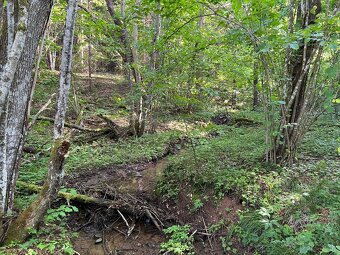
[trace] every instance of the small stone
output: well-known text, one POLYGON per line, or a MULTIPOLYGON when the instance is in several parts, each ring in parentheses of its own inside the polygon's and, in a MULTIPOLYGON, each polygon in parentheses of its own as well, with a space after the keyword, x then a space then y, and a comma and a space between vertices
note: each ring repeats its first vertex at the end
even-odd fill
POLYGON ((103 239, 101 238, 99 238, 95 240, 95 244, 97 244, 102 243, 103 239))

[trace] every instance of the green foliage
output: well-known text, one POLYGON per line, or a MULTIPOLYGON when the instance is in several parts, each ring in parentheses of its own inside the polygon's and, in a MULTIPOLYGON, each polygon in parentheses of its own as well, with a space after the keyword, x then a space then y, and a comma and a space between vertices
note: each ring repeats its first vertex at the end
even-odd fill
POLYGON ((48 209, 47 214, 45 218, 45 222, 47 223, 51 223, 57 221, 59 221, 66 217, 69 214, 74 212, 78 212, 78 208, 74 206, 68 205, 61 205, 61 206, 55 209, 48 209))
POLYGON ((268 200, 265 195, 261 197, 263 206, 259 209, 241 213, 240 223, 236 225, 234 231, 244 245, 250 246, 254 247, 263 254, 318 254, 330 252, 330 254, 336 254, 336 245, 340 240, 337 234, 340 230, 339 217, 340 205, 337 192, 339 185, 339 175, 336 169, 340 167, 336 162, 332 163, 327 163, 323 160, 314 165, 296 166, 292 169, 284 169, 275 179, 282 179, 275 184, 277 192, 274 199, 268 200), (297 181, 294 185, 291 184, 297 181))
POLYGON ((308 155, 313 156, 337 156, 338 154, 337 150, 340 146, 340 141, 336 139, 340 138, 340 128, 336 125, 338 125, 336 120, 332 121, 333 120, 325 120, 320 122, 313 126, 311 130, 307 133, 303 141, 301 148, 301 152, 308 155))
MULTIPOLYGON (((151 133, 139 138, 131 138, 116 142, 105 139, 99 140, 89 144, 73 145, 72 144, 69 156, 66 161, 65 169, 68 173, 79 169, 90 168, 94 167, 98 168, 114 164, 133 163, 143 161, 149 161, 161 157, 167 149, 168 144, 177 139, 181 135, 177 132, 170 131, 168 132, 160 133, 151 135, 151 133)), ((48 151, 46 151, 46 155, 32 158, 30 155, 26 155, 27 159, 28 160, 21 165, 21 173, 19 179, 26 182, 32 182, 36 184, 41 184, 47 172, 49 157, 48 151)), ((34 131, 29 134, 28 142, 35 148, 47 147, 46 140, 49 141, 49 135, 44 134, 47 129, 39 130, 41 125, 36 125, 34 131)))
POLYGON ((181 226, 179 225, 174 225, 164 230, 164 233, 168 235, 170 239, 166 242, 161 244, 161 250, 164 254, 168 254, 168 253, 172 254, 183 255, 192 255, 194 254, 193 249, 193 242, 194 240, 193 235, 189 235, 190 226, 188 225, 181 226))
POLYGON ((72 245, 71 239, 77 236, 69 230, 66 223, 66 218, 70 213, 74 213, 78 212, 77 207, 70 205, 62 205, 57 208, 49 209, 45 218, 43 227, 38 230, 34 229, 30 230, 30 238, 26 242, 19 244, 13 243, 6 247, 3 247, 0 251, 0 255, 8 249, 13 250, 18 254, 45 254, 59 254, 72 255, 77 254, 72 245))
POLYGON ((244 128, 224 127, 208 126, 209 132, 218 132, 219 137, 207 139, 206 138, 194 139, 194 147, 178 156, 171 158, 171 162, 164 173, 163 177, 158 186, 158 192, 169 198, 177 198, 180 185, 188 182, 195 189, 201 190, 205 187, 213 187, 216 197, 221 197, 227 193, 232 193, 244 198, 247 203, 253 203, 251 196, 256 196, 256 190, 260 190, 256 181, 256 176, 262 167, 260 164, 256 166, 259 159, 264 154, 264 148, 259 142, 261 139, 261 132, 254 132, 254 128, 244 128), (247 169, 247 166, 252 166, 253 169, 247 169))

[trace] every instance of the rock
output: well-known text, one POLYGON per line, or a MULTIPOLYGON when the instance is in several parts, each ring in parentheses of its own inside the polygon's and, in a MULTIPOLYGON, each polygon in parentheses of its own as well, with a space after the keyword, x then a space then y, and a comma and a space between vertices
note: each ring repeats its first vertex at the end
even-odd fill
POLYGON ((103 242, 103 239, 101 238, 99 238, 95 240, 95 244, 99 244, 103 242))

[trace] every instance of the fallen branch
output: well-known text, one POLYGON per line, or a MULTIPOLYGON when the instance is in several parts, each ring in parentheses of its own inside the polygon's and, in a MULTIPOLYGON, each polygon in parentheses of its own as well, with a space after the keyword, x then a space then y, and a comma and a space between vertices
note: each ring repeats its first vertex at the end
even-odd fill
MULTIPOLYGON (((76 129, 81 131, 90 132, 97 132, 97 133, 101 132, 105 132, 111 130, 109 129, 94 129, 88 128, 74 124, 70 123, 65 123, 64 126, 70 128, 76 129)), ((37 120, 43 120, 48 121, 53 123, 54 121, 54 119, 49 117, 41 116, 42 117, 38 117, 37 120)))
MULTIPOLYGON (((54 94, 56 93, 52 94, 48 101, 47 101, 45 105, 42 106, 42 107, 32 119, 30 123, 28 125, 27 129, 30 130, 31 128, 35 123, 40 114, 48 108, 48 107, 52 102, 52 100, 56 94, 54 94)), ((54 119, 53 120, 54 122, 54 119)))
MULTIPOLYGON (((162 218, 166 219, 165 213, 161 209, 153 207, 146 202, 136 198, 130 195, 126 197, 121 197, 116 200, 104 199, 92 197, 86 195, 80 194, 73 194, 65 192, 59 191, 57 196, 64 199, 68 201, 73 201, 84 204, 90 205, 94 205, 102 207, 106 207, 110 209, 115 209, 115 210, 139 217, 145 217, 150 219, 161 232, 162 230, 161 226, 165 225, 158 219, 162 218), (161 214, 164 217, 160 217, 161 214)), ((42 187, 34 184, 30 184, 22 181, 17 181, 17 187, 28 192, 33 193, 39 193, 42 189, 42 187)))

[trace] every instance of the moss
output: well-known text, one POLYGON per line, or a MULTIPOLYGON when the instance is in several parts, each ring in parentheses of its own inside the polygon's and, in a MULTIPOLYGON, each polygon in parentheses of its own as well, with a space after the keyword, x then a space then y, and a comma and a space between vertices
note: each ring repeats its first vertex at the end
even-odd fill
POLYGON ((27 25, 25 23, 21 22, 19 23, 18 23, 17 27, 17 31, 19 31, 26 32, 27 30, 27 25))
POLYGON ((22 242, 26 240, 26 239, 29 235, 29 230, 30 230, 27 226, 27 224, 32 215, 33 214, 34 214, 36 209, 39 205, 41 201, 41 199, 37 199, 13 221, 9 228, 5 241, 5 245, 8 245, 14 242, 22 242))

